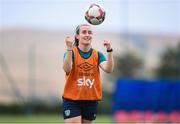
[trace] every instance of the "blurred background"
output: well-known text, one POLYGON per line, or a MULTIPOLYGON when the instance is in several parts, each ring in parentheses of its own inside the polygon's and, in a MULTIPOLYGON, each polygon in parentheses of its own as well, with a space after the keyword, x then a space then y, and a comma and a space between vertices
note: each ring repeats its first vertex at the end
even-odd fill
POLYGON ((102 123, 127 122, 180 122, 180 0, 103 0, 99 1, 93 0, 0 0, 0 123, 31 123, 56 122, 63 123, 61 103, 61 98, 65 81, 63 69, 62 70, 63 55, 66 49, 64 38, 67 35, 74 35, 76 26, 83 23, 87 23, 84 17, 85 11, 91 3, 96 3, 102 5, 106 12, 106 17, 104 22, 100 25, 91 27, 94 33, 93 44, 94 48, 101 51, 106 55, 106 51, 102 44, 103 39, 111 39, 114 51, 115 68, 113 74, 106 74, 102 72, 103 99, 100 103, 96 122, 102 123))

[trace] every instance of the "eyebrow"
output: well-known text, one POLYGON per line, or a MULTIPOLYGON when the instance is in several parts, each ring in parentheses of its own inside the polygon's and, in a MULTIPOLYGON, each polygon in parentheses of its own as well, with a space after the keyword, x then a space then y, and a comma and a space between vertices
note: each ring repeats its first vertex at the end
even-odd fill
POLYGON ((81 32, 87 32, 90 33, 88 32, 92 33, 92 31, 90 30, 81 30, 81 32))

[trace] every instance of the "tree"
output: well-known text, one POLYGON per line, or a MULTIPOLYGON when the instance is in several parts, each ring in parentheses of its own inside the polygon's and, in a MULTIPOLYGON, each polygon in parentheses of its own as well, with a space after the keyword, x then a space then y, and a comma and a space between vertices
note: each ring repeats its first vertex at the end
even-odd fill
POLYGON ((115 82, 115 80, 119 77, 123 77, 132 78, 140 76, 141 73, 139 73, 141 70, 143 66, 143 62, 141 58, 136 54, 133 52, 128 52, 121 55, 115 55, 114 59, 115 65, 113 73, 109 74, 104 73, 104 82, 107 84, 103 85, 103 99, 104 99, 101 103, 100 101, 101 107, 100 106, 99 111, 102 115, 102 113, 110 113, 111 107, 110 109, 111 101, 110 103, 112 96, 113 88, 115 84, 110 82, 115 82))
POLYGON ((125 53, 121 56, 116 56, 115 59, 115 66, 114 70, 113 75, 120 77, 137 77, 141 75, 140 70, 142 69, 143 65, 143 61, 139 56, 132 52, 128 52, 126 53, 125 53))
POLYGON ((169 47, 164 51, 160 57, 160 64, 158 68, 157 68, 155 72, 158 78, 165 78, 176 79, 180 78, 180 42, 177 46, 173 47, 169 47))

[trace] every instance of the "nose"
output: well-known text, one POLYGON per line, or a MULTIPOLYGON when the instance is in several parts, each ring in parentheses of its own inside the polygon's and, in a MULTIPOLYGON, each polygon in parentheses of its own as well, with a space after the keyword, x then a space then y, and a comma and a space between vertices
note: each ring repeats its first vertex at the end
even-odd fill
POLYGON ((86 33, 85 32, 84 37, 90 37, 90 34, 86 33))
POLYGON ((86 33, 85 36, 90 36, 90 34, 88 33, 86 33))

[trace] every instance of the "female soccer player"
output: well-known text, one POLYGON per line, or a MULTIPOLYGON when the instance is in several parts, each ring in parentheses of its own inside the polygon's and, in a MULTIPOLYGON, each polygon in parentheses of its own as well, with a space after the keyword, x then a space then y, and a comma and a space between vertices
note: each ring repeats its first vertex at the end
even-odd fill
POLYGON ((101 52, 94 49, 93 49, 91 44, 92 42, 92 36, 93 34, 90 25, 84 24, 80 25, 76 28, 75 43, 73 38, 69 36, 65 37, 65 42, 67 47, 66 52, 64 56, 64 59, 63 68, 66 74, 66 83, 64 88, 63 99, 63 114, 65 121, 65 123, 92 123, 93 120, 95 120, 97 111, 98 101, 102 99, 102 90, 100 76, 100 72, 99 67, 104 71, 108 73, 112 72, 114 63, 113 60, 113 56, 112 54, 113 50, 111 46, 111 42, 108 40, 104 40, 103 45, 106 47, 107 51, 107 57, 104 56, 101 52))

